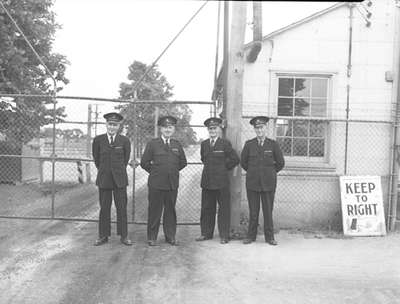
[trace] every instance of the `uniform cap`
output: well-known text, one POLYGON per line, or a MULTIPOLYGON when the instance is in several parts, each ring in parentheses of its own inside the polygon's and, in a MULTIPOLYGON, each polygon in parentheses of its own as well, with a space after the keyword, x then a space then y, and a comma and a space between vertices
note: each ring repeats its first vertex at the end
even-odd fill
POLYGON ((115 112, 111 112, 109 113, 105 113, 103 117, 105 118, 108 123, 108 121, 121 122, 123 120, 123 116, 120 114, 115 112))
POLYGON ((159 118, 157 123, 159 127, 160 126, 167 126, 176 125, 177 121, 177 119, 175 117, 171 116, 163 116, 159 118))
POLYGON ((255 117, 250 120, 250 124, 254 126, 265 124, 264 125, 269 121, 269 118, 265 116, 257 116, 255 117))
POLYGON ((222 122, 222 119, 221 119, 217 117, 211 117, 209 118, 204 121, 204 125, 207 127, 216 126, 221 126, 222 122))

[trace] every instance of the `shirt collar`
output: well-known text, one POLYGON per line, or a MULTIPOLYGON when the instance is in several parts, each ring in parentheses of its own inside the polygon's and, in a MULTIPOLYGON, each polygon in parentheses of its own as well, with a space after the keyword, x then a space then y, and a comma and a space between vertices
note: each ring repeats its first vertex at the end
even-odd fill
POLYGON ((167 139, 169 143, 170 142, 170 138, 166 139, 168 138, 165 138, 162 134, 161 137, 164 143, 164 145, 167 141, 167 139))
POLYGON ((217 140, 218 138, 218 136, 217 136, 213 139, 210 137, 210 144, 212 140, 214 140, 214 144, 217 140))

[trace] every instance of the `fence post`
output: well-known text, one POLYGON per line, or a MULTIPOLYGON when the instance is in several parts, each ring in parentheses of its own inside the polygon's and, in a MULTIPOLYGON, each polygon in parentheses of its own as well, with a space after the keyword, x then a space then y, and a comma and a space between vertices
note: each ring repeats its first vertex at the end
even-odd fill
MULTIPOLYGON (((91 122, 92 116, 92 106, 90 103, 88 106, 88 119, 87 130, 86 149, 86 156, 88 159, 91 158, 91 138, 92 120, 91 122)), ((85 164, 86 172, 86 182, 89 183, 91 182, 91 175, 90 166, 90 162, 88 162, 85 164)))
POLYGON ((52 158, 52 167, 51 196, 51 218, 54 219, 55 213, 55 172, 56 152, 55 154, 56 148, 56 86, 55 86, 53 98, 53 129, 52 140, 53 142, 51 160, 52 158))
MULTIPOLYGON (((396 228, 397 217, 399 200, 398 195, 399 169, 400 163, 399 155, 400 149, 400 131, 399 127, 400 123, 400 51, 399 36, 398 36, 395 50, 397 56, 396 59, 397 68, 396 71, 396 82, 394 83, 395 97, 395 103, 396 101, 394 117, 393 134, 392 142, 391 159, 391 166, 389 199, 387 227, 389 231, 394 231, 396 228)), ((396 24, 398 27, 400 20, 400 9, 397 5, 396 10, 396 24)))
POLYGON ((133 117, 132 121, 133 127, 133 139, 131 142, 131 146, 132 164, 133 162, 132 169, 133 167, 132 176, 132 222, 135 222, 135 207, 136 203, 135 198, 135 193, 136 187, 135 189, 136 183, 136 151, 137 147, 136 143, 137 135, 137 125, 136 127, 137 122, 136 105, 135 106, 136 95, 136 91, 134 92, 133 107, 132 111, 133 113, 133 117))
POLYGON ((159 111, 159 107, 157 106, 155 106, 155 111, 154 128, 154 137, 157 138, 158 136, 158 125, 159 111))
POLYGON ((43 179, 44 181, 43 174, 43 168, 44 162, 43 160, 39 160, 39 178, 40 184, 43 184, 43 179))

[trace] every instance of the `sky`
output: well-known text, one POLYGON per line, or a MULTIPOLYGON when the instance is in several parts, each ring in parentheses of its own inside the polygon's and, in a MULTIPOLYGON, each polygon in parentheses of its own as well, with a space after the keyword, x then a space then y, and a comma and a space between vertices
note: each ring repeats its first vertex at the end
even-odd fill
MULTIPOLYGON (((63 27, 56 32, 53 50, 66 56, 70 63, 66 73, 70 83, 61 91, 60 95, 110 98, 118 98, 119 84, 127 81, 128 67, 136 60, 149 64, 153 62, 204 1, 176 0, 55 0, 53 10, 56 14, 56 21, 63 27)), ((213 84, 215 65, 217 30, 218 1, 209 1, 197 16, 158 62, 159 69, 174 87, 172 100, 191 100, 210 101, 213 84)), ((276 2, 263 2, 263 35, 296 21, 335 4, 335 2, 276 2)), ((69 121, 87 121, 87 102, 63 101, 69 121)), ((192 106, 194 124, 201 124, 209 112, 209 106, 192 106)), ((252 38, 251 29, 252 9, 250 0, 247 8, 248 22, 246 29, 246 42, 252 38)), ((112 106, 103 103, 97 106, 100 115, 112 110, 112 106)), ((219 58, 222 59, 222 18, 221 21, 219 58)), ((224 4, 221 0, 221 17, 224 4)))

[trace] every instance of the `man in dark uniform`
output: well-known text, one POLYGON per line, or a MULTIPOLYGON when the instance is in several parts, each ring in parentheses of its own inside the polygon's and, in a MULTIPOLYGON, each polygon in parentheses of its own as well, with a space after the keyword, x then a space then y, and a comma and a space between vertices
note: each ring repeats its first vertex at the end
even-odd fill
POLYGON ((277 181, 277 174, 284 166, 284 158, 280 148, 277 142, 266 137, 268 117, 262 116, 257 116, 250 120, 250 124, 254 126, 256 137, 250 140, 246 141, 241 154, 241 166, 246 172, 246 185, 249 208, 249 224, 247 237, 243 241, 244 244, 248 244, 256 240, 260 203, 260 198, 261 201, 264 219, 264 231, 265 241, 271 245, 278 245, 274 237, 272 212, 275 192, 277 181))
POLYGON ((204 165, 202 173, 201 184, 202 192, 200 221, 201 227, 201 236, 195 239, 201 241, 212 239, 215 225, 216 209, 216 204, 218 201, 218 227, 221 245, 229 242, 230 218, 230 196, 228 171, 232 169, 239 164, 239 158, 237 154, 233 149, 231 143, 227 140, 219 137, 218 134, 221 128, 222 120, 216 117, 211 117, 204 121, 204 125, 208 128, 210 138, 201 143, 201 160, 204 165))
POLYGON ((92 146, 92 153, 95 164, 98 171, 96 183, 99 189, 100 212, 99 217, 99 236, 94 245, 98 246, 107 242, 108 238, 111 234, 110 212, 113 195, 117 213, 117 233, 120 237, 121 242, 125 245, 129 246, 133 244, 127 237, 127 196, 126 187, 128 184, 128 179, 126 170, 130 157, 131 147, 130 140, 126 137, 117 133, 120 128, 121 122, 124 118, 118 113, 113 112, 105 114, 107 133, 98 136, 94 138, 92 146))
POLYGON ((147 230, 148 244, 155 247, 159 228, 161 215, 163 212, 163 229, 166 241, 172 245, 178 244, 175 238, 177 221, 175 208, 179 183, 179 171, 186 167, 187 163, 184 151, 179 141, 171 138, 175 130, 177 119, 171 116, 164 116, 159 118, 158 123, 160 127, 161 136, 151 140, 146 146, 141 161, 141 167, 149 173, 148 184, 148 201, 149 199, 147 230))

